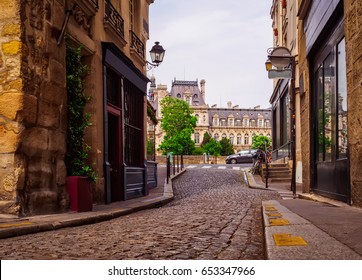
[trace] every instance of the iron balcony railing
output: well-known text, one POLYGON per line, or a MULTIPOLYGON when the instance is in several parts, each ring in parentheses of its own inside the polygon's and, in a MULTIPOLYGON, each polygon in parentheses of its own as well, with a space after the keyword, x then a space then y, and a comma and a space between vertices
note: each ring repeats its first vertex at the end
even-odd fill
POLYGON ((131 29, 130 33, 131 41, 131 48, 133 48, 143 59, 145 56, 145 48, 143 43, 131 29))
POLYGON ((124 21, 120 14, 119 14, 115 8, 111 3, 109 0, 106 0, 105 3, 105 14, 104 21, 111 25, 122 38, 124 38, 124 21))

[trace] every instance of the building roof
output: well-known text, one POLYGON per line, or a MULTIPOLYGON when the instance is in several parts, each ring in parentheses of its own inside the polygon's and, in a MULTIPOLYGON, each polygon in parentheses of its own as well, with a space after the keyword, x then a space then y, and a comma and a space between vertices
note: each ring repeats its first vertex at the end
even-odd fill
POLYGON ((171 97, 178 98, 184 100, 185 100, 187 96, 191 98, 191 106, 201 106, 206 105, 205 101, 198 86, 198 80, 194 81, 185 81, 177 80, 175 79, 172 83, 170 94, 171 97))

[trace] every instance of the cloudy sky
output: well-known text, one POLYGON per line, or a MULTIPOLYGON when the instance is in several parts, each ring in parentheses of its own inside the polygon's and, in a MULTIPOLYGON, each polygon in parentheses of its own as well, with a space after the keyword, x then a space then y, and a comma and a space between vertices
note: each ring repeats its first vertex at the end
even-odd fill
POLYGON ((162 84, 167 85, 170 91, 172 79, 183 80, 197 80, 206 79, 206 102, 211 107, 214 103, 225 108, 228 101, 243 108, 251 108, 259 105, 263 108, 270 107, 269 100, 272 89, 272 81, 268 79, 264 64, 267 56, 266 50, 272 46, 272 32, 270 14, 271 0, 184 0, 180 1, 174 0, 156 0, 150 7, 150 39, 148 43, 148 51, 153 45, 155 41, 159 41, 166 51, 164 62, 157 68, 148 72, 149 76, 153 73, 156 79, 156 84, 162 84))

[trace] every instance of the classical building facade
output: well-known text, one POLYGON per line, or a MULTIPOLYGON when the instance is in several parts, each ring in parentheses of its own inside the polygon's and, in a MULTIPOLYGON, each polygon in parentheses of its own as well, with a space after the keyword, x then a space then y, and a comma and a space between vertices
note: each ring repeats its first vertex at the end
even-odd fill
MULTIPOLYGON (((252 109, 241 109, 238 105, 232 106, 232 102, 228 102, 227 108, 219 108, 214 105, 210 107, 206 103, 205 80, 201 80, 199 85, 198 81, 184 81, 175 79, 172 83, 171 89, 169 92, 166 85, 158 85, 156 88, 155 78, 152 77, 149 98, 154 107, 157 111, 157 119, 162 119, 160 102, 164 97, 169 96, 183 100, 189 104, 197 118, 197 125, 194 132, 193 137, 196 146, 200 146, 203 140, 204 133, 207 132, 214 138, 219 141, 223 138, 227 138, 233 144, 235 151, 250 149, 252 142, 253 135, 263 135, 271 137, 271 109, 262 109, 258 106, 252 109)), ((159 123, 155 129, 155 138, 157 148, 163 140, 163 133, 159 123)))
POLYGON ((149 37, 148 22, 149 6, 154 0, 131 0, 127 1, 113 0, 66 0, 7 0, 1 2, 0 29, 0 212, 21 215, 30 215, 68 211, 69 201, 66 187, 67 169, 64 159, 66 153, 67 125, 66 59, 66 48, 65 37, 75 46, 82 46, 82 56, 90 71, 85 80, 85 93, 92 98, 85 110, 91 114, 91 125, 86 131, 85 139, 87 144, 91 146, 89 162, 97 174, 97 180, 93 188, 93 202, 104 203, 127 199, 147 193, 145 186, 145 158, 147 86, 145 47, 149 37))

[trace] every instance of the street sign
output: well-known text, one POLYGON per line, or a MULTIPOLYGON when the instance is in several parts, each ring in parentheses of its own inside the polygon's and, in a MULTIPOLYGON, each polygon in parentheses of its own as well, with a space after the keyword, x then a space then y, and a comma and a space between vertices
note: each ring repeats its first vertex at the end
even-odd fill
POLYGON ((291 69, 277 70, 273 69, 268 71, 268 78, 271 79, 277 79, 275 78, 284 79, 290 79, 292 76, 292 71, 291 69))

